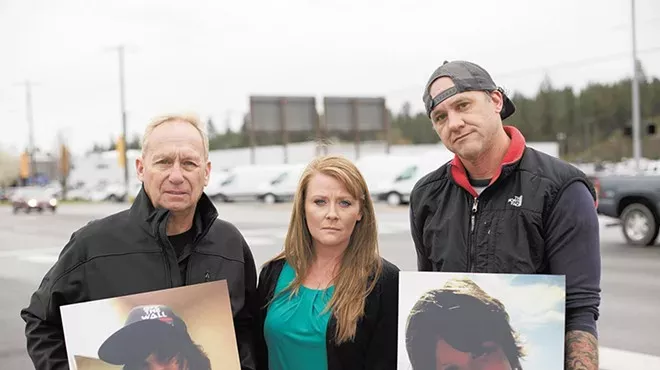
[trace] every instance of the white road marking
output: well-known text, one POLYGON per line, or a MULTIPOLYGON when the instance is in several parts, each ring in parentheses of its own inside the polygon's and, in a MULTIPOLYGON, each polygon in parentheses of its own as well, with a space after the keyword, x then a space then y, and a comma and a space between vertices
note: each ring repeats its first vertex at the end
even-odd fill
POLYGON ((604 370, 617 370, 640 369, 660 369, 660 356, 656 356, 617 349, 604 347, 600 347, 599 350, 599 367, 604 370))
POLYGON ((58 255, 46 254, 32 254, 30 255, 22 256, 18 258, 20 260, 33 263, 43 264, 47 264, 51 265, 57 261, 58 257, 58 255))
POLYGON ((251 248, 257 246, 267 246, 275 244, 278 242, 277 239, 273 238, 266 237, 252 236, 244 236, 245 239, 247 243, 251 248))
POLYGON ((249 229, 239 230, 243 236, 247 239, 253 237, 264 237, 264 236, 276 238, 284 238, 288 229, 284 227, 280 227, 278 228, 269 228, 253 229, 249 229))
MULTIPOLYGON (((12 258, 31 263, 42 264, 46 264, 50 265, 57 261, 61 248, 42 248, 38 249, 16 249, 0 251, 0 259, 5 258, 12 258)), ((282 235, 273 235, 272 229, 270 235, 268 232, 254 233, 249 233, 252 235, 244 235, 247 242, 251 247, 257 247, 273 245, 281 242, 284 236, 282 235)))
POLYGON ((0 258, 6 258, 11 257, 15 258, 17 257, 19 258, 24 256, 27 254, 54 254, 58 255, 62 248, 50 248, 42 248, 24 249, 20 249, 6 250, 0 251, 0 258))

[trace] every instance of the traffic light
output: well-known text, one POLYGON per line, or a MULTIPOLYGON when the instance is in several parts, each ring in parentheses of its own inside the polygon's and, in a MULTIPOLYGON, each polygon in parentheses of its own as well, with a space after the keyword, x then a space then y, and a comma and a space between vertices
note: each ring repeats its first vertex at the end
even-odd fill
POLYGON ((650 121, 647 125, 647 130, 646 130, 648 135, 655 135, 656 133, 656 127, 655 123, 651 122, 650 121))
POLYGON ((31 169, 30 166, 30 156, 26 150, 25 152, 21 153, 19 166, 20 176, 23 180, 29 178, 31 169))
POLYGON ((632 137, 632 127, 630 126, 626 126, 625 128, 624 126, 623 135, 626 137, 632 137))
POLYGON ((116 150, 118 159, 119 167, 124 168, 126 164, 125 151, 125 140, 122 134, 118 139, 116 145, 116 150))
POLYGON ((60 152, 60 168, 61 174, 63 178, 68 176, 70 169, 70 155, 68 150, 65 145, 61 145, 60 152))
MULTIPOLYGON (((643 130, 639 133, 642 135, 655 135, 657 131, 656 132, 656 127, 655 123, 651 122, 648 122, 645 127, 642 127, 641 130, 643 130)), ((632 137, 632 127, 630 126, 625 126, 623 129, 623 135, 626 137, 632 137)))

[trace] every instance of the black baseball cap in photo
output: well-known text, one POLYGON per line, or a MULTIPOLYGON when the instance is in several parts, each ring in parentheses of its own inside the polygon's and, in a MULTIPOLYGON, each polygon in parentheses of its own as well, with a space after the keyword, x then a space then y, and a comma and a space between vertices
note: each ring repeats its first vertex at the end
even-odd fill
POLYGON ((488 72, 477 64, 471 62, 457 60, 459 61, 446 61, 433 72, 426 85, 423 94, 423 100, 425 107, 427 116, 430 116, 433 109, 438 105, 448 98, 457 94, 468 91, 499 91, 503 96, 503 108, 500 114, 502 121, 515 112, 515 107, 513 103, 507 96, 502 89, 495 84, 488 72), (447 77, 451 79, 455 86, 449 88, 435 96, 431 97, 429 91, 430 87, 434 81, 442 77, 447 77))
POLYGON ((98 351, 99 358, 108 363, 116 365, 123 365, 135 361, 143 360, 156 348, 159 341, 183 335, 188 336, 186 324, 170 307, 163 305, 146 305, 135 307, 130 311, 123 327, 107 338, 98 351))

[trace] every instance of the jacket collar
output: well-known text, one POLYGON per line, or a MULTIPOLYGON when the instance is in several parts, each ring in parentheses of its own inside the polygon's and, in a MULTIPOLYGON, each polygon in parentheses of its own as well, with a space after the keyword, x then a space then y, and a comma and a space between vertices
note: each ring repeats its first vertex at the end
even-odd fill
MULTIPOLYGON (((494 183, 499 177, 504 177, 508 175, 513 167, 522 157, 526 147, 526 142, 524 137, 518 129, 512 126, 503 126, 504 130, 511 140, 509 147, 496 174, 492 178, 489 185, 494 183)), ((451 175, 455 182, 475 197, 478 195, 469 182, 466 170, 462 162, 456 154, 450 164, 451 175)))
MULTIPOLYGON (((157 237, 160 227, 167 226, 163 223, 166 222, 170 214, 169 210, 162 208, 155 208, 145 191, 144 186, 142 186, 129 211, 130 218, 140 224, 145 231, 153 237, 157 237)), ((196 207, 193 223, 193 227, 196 229, 195 236, 195 242, 206 234, 215 220, 217 219, 218 213, 216 208, 208 196, 203 192, 196 207)))

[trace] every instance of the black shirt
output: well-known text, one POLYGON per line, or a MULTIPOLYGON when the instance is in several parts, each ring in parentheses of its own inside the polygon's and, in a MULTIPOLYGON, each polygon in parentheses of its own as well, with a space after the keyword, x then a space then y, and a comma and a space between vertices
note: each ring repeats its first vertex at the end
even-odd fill
POLYGON ((190 229, 182 233, 168 236, 168 238, 176 254, 183 283, 186 282, 187 265, 187 261, 190 254, 190 248, 193 242, 195 234, 195 228, 191 227, 190 229))
POLYGON ((597 326, 597 320, 599 316, 601 268, 600 253, 600 231, 593 200, 587 187, 583 183, 577 182, 568 186, 559 198, 553 211, 547 220, 549 233, 547 246, 548 264, 546 273, 565 275, 566 303, 566 331, 577 330, 583 330, 598 337, 597 326))

